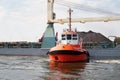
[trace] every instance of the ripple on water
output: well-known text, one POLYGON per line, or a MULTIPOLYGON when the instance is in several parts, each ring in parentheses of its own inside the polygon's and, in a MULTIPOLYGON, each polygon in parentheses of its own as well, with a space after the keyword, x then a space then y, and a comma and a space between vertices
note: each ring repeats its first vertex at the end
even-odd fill
POLYGON ((120 60, 93 60, 88 63, 83 62, 71 63, 58 63, 49 61, 48 57, 42 56, 0 56, 0 80, 119 80, 120 78, 120 60))

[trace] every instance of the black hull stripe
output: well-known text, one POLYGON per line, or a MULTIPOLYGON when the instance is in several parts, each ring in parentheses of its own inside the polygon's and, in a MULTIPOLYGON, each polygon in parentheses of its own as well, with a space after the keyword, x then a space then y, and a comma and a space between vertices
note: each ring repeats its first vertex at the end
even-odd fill
POLYGON ((53 51, 46 53, 48 54, 52 54, 50 55, 57 54, 68 54, 77 55, 84 54, 88 54, 88 52, 86 51, 82 52, 78 51, 66 50, 55 50, 57 51, 53 51))

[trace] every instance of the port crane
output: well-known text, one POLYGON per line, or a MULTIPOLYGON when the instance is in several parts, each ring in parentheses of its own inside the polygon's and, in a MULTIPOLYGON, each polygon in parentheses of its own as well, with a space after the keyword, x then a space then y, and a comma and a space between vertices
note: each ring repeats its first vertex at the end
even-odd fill
MULTIPOLYGON (((78 22, 82 23, 91 22, 102 22, 115 21, 120 21, 120 14, 114 13, 111 12, 114 16, 106 17, 96 17, 82 18, 73 18, 72 17, 71 22, 78 22), (117 14, 115 15, 114 14, 117 14)), ((69 21, 69 19, 65 18, 67 19, 55 19, 54 13, 53 12, 54 0, 48 0, 48 23, 61 23, 62 24, 70 22, 69 21)), ((110 11, 109 13, 108 11, 102 11, 100 12, 105 13, 110 14, 110 11)), ((71 7, 65 3, 64 5, 67 5, 65 6, 71 7)), ((65 0, 60 0, 63 2, 65 0)), ((69 3, 69 2, 68 1, 68 3, 69 3)), ((63 4, 64 3, 62 3, 62 4, 63 4)), ((72 3, 71 2, 71 4, 72 4, 72 3)), ((98 10, 97 9, 97 11, 98 11, 98 10)))
MULTIPOLYGON (((47 0, 47 20, 48 26, 44 34, 43 43, 42 41, 41 47, 44 48, 49 48, 54 46, 56 41, 55 39, 54 30, 53 25, 54 27, 54 23, 58 23, 62 24, 70 22, 69 21, 69 19, 68 18, 64 19, 55 19, 54 6, 55 0, 51 0, 47 0), (49 44, 46 44, 47 43, 49 44)), ((120 14, 116 14, 111 12, 104 11, 100 11, 100 12, 110 14, 108 13, 115 14, 114 16, 106 17, 96 17, 92 18, 94 17, 84 18, 71 18, 71 22, 78 22, 82 23, 91 22, 101 22, 116 21, 120 21, 120 14)), ((71 7, 75 7, 73 6, 69 6, 73 3, 69 3, 69 1, 64 3, 64 0, 59 0, 59 1, 63 1, 61 3, 66 6, 71 7)), ((99 11, 99 9, 97 9, 94 11, 99 11)), ((93 11, 95 10, 94 9, 92 10, 93 11)), ((58 0, 56 0, 57 2, 58 0)))

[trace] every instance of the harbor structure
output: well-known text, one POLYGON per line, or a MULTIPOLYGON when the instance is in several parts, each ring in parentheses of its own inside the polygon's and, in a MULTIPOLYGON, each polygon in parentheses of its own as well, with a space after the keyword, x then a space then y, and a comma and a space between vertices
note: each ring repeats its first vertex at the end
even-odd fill
MULTIPOLYGON (((54 26, 55 23, 60 23, 65 24, 63 23, 67 23, 70 21, 67 18, 63 19, 57 19, 55 18, 55 14, 53 9, 54 5, 54 0, 47 0, 48 7, 47 9, 48 13, 47 17, 48 15, 48 21, 47 23, 48 25, 42 39, 42 41, 36 42, 17 42, 17 45, 16 42, 2 42, 1 41, 0 46, 3 46, 0 49, 0 54, 7 55, 12 55, 10 54, 17 55, 42 55, 40 54, 46 55, 46 54, 50 47, 52 47, 56 45, 56 41, 55 37, 54 26), (38 45, 38 47, 33 47, 33 45, 38 45), (46 35, 47 34, 49 33, 53 35, 46 35), (54 41, 52 42, 48 42, 47 44, 47 41, 54 41), (46 36, 44 36, 45 34, 46 36)), ((116 57, 120 56, 120 53, 119 44, 117 48, 114 48, 106 49, 106 46, 105 49, 99 49, 101 48, 95 49, 91 49, 91 43, 90 45, 90 41, 89 43, 90 47, 87 48, 90 48, 89 50, 88 50, 91 56, 94 57, 98 56, 103 57, 108 56, 110 59, 110 56, 113 57, 115 56, 116 57), (116 54, 113 54, 114 53, 116 54)), ((86 23, 87 22, 103 22, 114 21, 118 21, 120 20, 120 16, 111 16, 109 17, 105 17, 89 18, 72 18, 71 21, 72 22, 86 23)), ((92 44, 93 46, 93 41, 92 44)), ((66 5, 65 3, 64 5, 66 5)), ((85 41, 85 38, 84 39, 85 41)), ((83 43, 84 45, 84 42, 83 43)))

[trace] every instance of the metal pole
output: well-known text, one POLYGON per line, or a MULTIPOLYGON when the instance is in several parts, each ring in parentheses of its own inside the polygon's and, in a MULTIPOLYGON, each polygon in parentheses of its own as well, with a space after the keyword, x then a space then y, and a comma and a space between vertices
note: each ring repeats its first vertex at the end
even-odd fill
POLYGON ((71 13, 72 11, 70 7, 69 10, 69 28, 71 32, 71 13))
POLYGON ((47 13, 48 19, 48 23, 55 23, 50 21, 53 20, 54 16, 53 9, 54 0, 47 0, 47 13))

